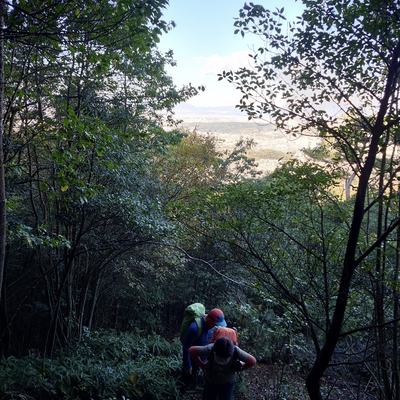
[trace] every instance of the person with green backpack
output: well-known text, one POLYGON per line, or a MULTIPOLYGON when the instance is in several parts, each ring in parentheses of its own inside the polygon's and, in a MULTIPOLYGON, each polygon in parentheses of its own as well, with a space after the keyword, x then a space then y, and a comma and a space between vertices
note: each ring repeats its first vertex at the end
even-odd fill
POLYGON ((181 384, 181 392, 184 393, 193 376, 200 367, 196 364, 192 364, 188 349, 193 346, 204 346, 208 344, 210 340, 215 327, 227 327, 223 312, 219 309, 215 308, 209 311, 208 314, 205 314, 205 307, 200 303, 194 303, 186 308, 184 318, 181 326, 180 339, 182 343, 183 353, 183 363, 181 377, 178 379, 181 384))

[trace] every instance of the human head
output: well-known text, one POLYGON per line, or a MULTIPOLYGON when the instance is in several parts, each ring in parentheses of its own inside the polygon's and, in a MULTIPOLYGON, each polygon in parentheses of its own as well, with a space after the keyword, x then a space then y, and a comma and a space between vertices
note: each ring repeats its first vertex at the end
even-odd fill
POLYGON ((231 339, 224 337, 220 337, 222 338, 217 339, 214 344, 214 350, 216 355, 221 358, 224 359, 228 358, 232 356, 234 352, 234 345, 231 339))
POLYGON ((211 310, 210 310, 207 315, 206 322, 209 327, 212 328, 215 326, 222 327, 226 327, 227 325, 222 310, 215 308, 211 310))

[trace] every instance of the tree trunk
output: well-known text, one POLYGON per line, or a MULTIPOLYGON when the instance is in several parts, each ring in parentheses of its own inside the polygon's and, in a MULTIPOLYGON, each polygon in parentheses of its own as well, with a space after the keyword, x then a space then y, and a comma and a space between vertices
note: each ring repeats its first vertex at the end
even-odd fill
POLYGON ((351 196, 351 185, 356 175, 355 172, 352 172, 352 173, 350 176, 346 177, 345 184, 345 192, 346 200, 350 200, 351 196))
MULTIPOLYGON (((5 87, 4 64, 4 38, 3 34, 4 26, 4 15, 6 11, 6 3, 2 0, 0 0, 0 326, 7 327, 6 299, 5 294, 5 266, 6 244, 6 203, 5 180, 5 171, 4 164, 3 143, 4 122, 5 98, 5 87)), ((6 344, 4 340, 0 349, 0 354, 5 352, 6 344)))
MULTIPOLYGON (((385 278, 384 257, 385 252, 378 246, 376 253, 375 270, 377 278, 374 284, 375 314, 376 323, 379 327, 376 329, 377 345, 377 363, 378 377, 380 384, 380 389, 384 395, 384 398, 392 399, 391 386, 389 375, 388 363, 386 359, 385 348, 386 350, 386 327, 383 327, 385 322, 385 309, 384 304, 385 286, 384 282, 385 278)), ((384 149, 381 163, 379 185, 379 193, 383 193, 384 187, 384 176, 386 165, 386 149, 384 149)), ((383 205, 381 202, 378 208, 377 237, 381 237, 383 230, 383 205)))
POLYGON ((91 330, 92 330, 93 320, 96 306, 99 294, 99 290, 102 273, 101 271, 98 275, 96 282, 95 288, 93 292, 92 301, 89 319, 88 325, 88 329, 91 330))
MULTIPOLYGON (((399 292, 396 286, 394 289, 394 301, 393 320, 395 321, 393 327, 393 367, 393 373, 394 389, 393 400, 400 400, 400 373, 398 364, 399 360, 398 325, 397 319, 399 318, 399 292)), ((396 281, 400 270, 400 227, 398 227, 397 231, 396 262, 393 277, 396 281)), ((398 203, 400 207, 400 189, 398 186, 398 203)))
POLYGON ((90 284, 91 282, 89 274, 87 274, 87 278, 86 282, 84 286, 84 291, 82 288, 82 294, 80 298, 79 305, 77 309, 78 316, 78 334, 77 341, 80 342, 82 338, 83 331, 83 327, 84 315, 86 305, 89 291, 90 284))
POLYGON ((311 400, 322 400, 320 388, 321 378, 328 367, 334 351, 339 340, 346 309, 350 287, 354 272, 358 265, 356 257, 357 244, 362 223, 364 216, 364 205, 370 177, 375 163, 380 139, 385 131, 384 121, 388 111, 389 100, 393 95, 392 91, 395 86, 394 83, 398 76, 398 59, 400 55, 400 42, 393 51, 390 65, 388 71, 384 96, 381 101, 380 108, 374 125, 371 129, 371 137, 369 151, 363 167, 360 170, 360 174, 355 202, 354 206, 352 223, 350 228, 337 297, 332 319, 331 327, 327 333, 324 344, 319 355, 317 356, 309 373, 306 379, 306 384, 311 400))

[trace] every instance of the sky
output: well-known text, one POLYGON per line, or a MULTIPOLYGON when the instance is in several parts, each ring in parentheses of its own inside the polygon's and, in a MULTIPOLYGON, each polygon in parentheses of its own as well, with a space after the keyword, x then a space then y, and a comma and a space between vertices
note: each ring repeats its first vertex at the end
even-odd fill
MULTIPOLYGON (((172 20, 176 23, 176 27, 162 36, 158 46, 162 53, 172 49, 177 66, 167 68, 168 72, 172 77, 176 86, 180 87, 190 83, 196 87, 204 84, 206 90, 190 100, 186 103, 199 107, 233 106, 239 103, 241 93, 225 80, 219 81, 217 74, 225 70, 234 70, 244 66, 249 66, 249 54, 253 46, 262 43, 253 35, 246 35, 244 39, 240 34, 234 34, 234 22, 244 4, 244 0, 169 0, 169 5, 163 12, 163 19, 168 22, 172 20)), ((294 21, 296 16, 301 15, 303 6, 300 0, 254 0, 254 4, 261 4, 267 9, 274 11, 278 6, 279 10, 284 6, 284 14, 288 21, 294 21)))

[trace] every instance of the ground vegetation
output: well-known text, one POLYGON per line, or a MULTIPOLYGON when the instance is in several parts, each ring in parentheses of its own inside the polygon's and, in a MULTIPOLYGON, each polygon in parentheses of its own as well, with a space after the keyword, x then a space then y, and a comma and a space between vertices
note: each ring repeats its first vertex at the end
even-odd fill
MULTIPOLYGON (((203 88, 176 87, 165 71, 174 62, 172 53, 162 54, 157 49, 158 37, 174 26, 161 19, 167 0, 149 1, 66 3, 55 0, 44 3, 32 1, 1 2, 0 78, 2 85, 0 107, 2 114, 0 173, 0 393, 5 399, 21 396, 45 399, 178 399, 181 347, 177 339, 185 307, 192 302, 202 302, 208 310, 217 306, 224 311, 228 324, 238 330, 240 345, 260 362, 238 382, 236 398, 283 398, 400 400, 400 374, 398 369, 400 233, 398 176, 398 106, 400 59, 398 2, 372 1, 361 2, 305 0, 305 13, 284 32, 284 10, 268 11, 262 5, 246 4, 234 24, 238 34, 259 34, 266 42, 253 56, 253 68, 220 74, 244 93, 239 107, 252 119, 266 120, 281 135, 313 135, 322 141, 318 149, 305 152, 305 159, 282 159, 277 170, 260 178, 249 155, 255 142, 242 139, 230 151, 220 151, 215 136, 177 127, 172 107, 203 88), (335 104, 335 113, 328 112, 327 104, 335 104), (346 184, 346 196, 337 188, 346 184)), ((185 397, 200 398, 201 381, 185 397)))

